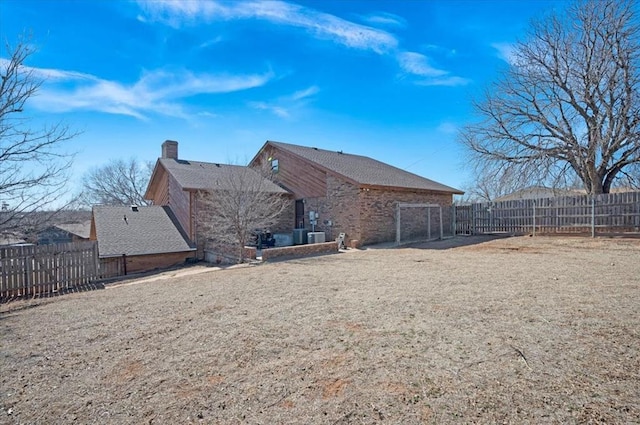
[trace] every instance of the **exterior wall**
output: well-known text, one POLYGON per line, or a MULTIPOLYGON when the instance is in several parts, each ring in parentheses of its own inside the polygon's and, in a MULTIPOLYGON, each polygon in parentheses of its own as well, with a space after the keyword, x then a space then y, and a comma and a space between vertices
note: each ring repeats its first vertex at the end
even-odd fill
MULTIPOLYGON (((192 206, 193 234, 192 239, 196 244, 198 259, 205 259, 205 250, 210 250, 233 257, 237 256, 237 248, 227 242, 217 243, 211 239, 210 230, 211 225, 204 224, 204 220, 215 221, 214 212, 210 209, 206 211, 208 207, 199 196, 193 193, 191 202, 192 206)), ((295 217, 295 201, 288 195, 284 195, 286 204, 284 211, 278 217, 275 224, 269 230, 273 233, 292 233, 295 217)))
POLYGON ((191 216, 190 193, 182 189, 182 188, 172 175, 168 175, 167 181, 168 185, 168 199, 166 205, 170 206, 179 223, 192 241, 195 235, 194 230, 192 227, 191 216))
POLYGON ((195 252, 180 252, 176 253, 152 254, 147 255, 131 256, 126 256, 126 266, 127 274, 149 271, 156 269, 168 268, 177 265, 184 264, 187 258, 192 258, 195 256, 195 252))
POLYGON ((310 211, 319 212, 318 223, 315 227, 315 231, 325 232, 327 241, 334 240, 338 237, 340 233, 345 233, 345 241, 360 239, 361 235, 359 205, 358 199, 359 193, 358 187, 344 180, 329 175, 326 177, 327 187, 325 196, 321 197, 305 199, 305 221, 307 230, 311 230, 311 226, 308 219, 310 211), (327 225, 330 220, 331 225, 327 225))
MULTIPOLYGON (((326 173, 318 167, 307 161, 303 160, 291 153, 271 146, 265 153, 264 157, 270 157, 278 160, 278 169, 274 176, 274 181, 282 186, 293 194, 295 199, 312 198, 325 196, 327 190, 326 183, 326 173)), ((260 164, 251 164, 252 167, 260 166, 260 164)), ((260 158, 258 162, 264 159, 260 158)))
MULTIPOLYGON (((368 189, 364 188, 360 192, 361 245, 395 241, 396 235, 396 206, 397 202, 408 203, 426 203, 443 205, 443 225, 446 231, 451 219, 452 194, 422 191, 377 189, 373 188, 368 189)), ((403 233, 411 233, 415 237, 426 237, 426 210, 422 208, 408 208, 402 210, 403 233)), ((431 234, 436 236, 439 232, 439 222, 437 214, 431 213, 431 234)))

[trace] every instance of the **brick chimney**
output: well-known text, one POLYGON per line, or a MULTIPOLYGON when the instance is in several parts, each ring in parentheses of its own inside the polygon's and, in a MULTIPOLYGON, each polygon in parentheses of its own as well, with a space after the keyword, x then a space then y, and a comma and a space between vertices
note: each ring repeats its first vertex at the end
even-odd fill
POLYGON ((162 145, 162 154, 161 158, 169 159, 173 159, 177 160, 178 158, 178 141, 166 140, 162 145))

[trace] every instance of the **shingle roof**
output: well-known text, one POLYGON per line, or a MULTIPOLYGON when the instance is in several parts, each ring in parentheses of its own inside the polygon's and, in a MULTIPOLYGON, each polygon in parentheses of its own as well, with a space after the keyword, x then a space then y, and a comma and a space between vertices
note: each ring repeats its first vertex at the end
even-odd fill
POLYGON ((274 193, 288 193, 287 191, 269 180, 264 178, 257 172, 251 168, 244 166, 211 163, 194 161, 180 160, 162 158, 158 160, 170 174, 174 176, 183 189, 207 190, 214 189, 229 189, 232 182, 250 179, 249 181, 260 181, 262 190, 274 193))
POLYGON ((55 227, 68 232, 77 236, 85 239, 89 239, 90 235, 90 230, 91 222, 92 221, 88 220, 81 223, 65 223, 56 225, 55 227))
POLYGON ((137 211, 133 211, 131 207, 121 206, 94 206, 93 213, 96 235, 100 257, 118 256, 123 254, 130 255, 139 255, 178 252, 191 251, 195 250, 189 242, 169 207, 161 206, 139 206, 137 211))
POLYGON ((378 161, 368 157, 302 146, 279 142, 269 141, 266 143, 290 152, 315 163, 330 171, 343 176, 353 181, 363 185, 395 187, 427 190, 460 194, 465 193, 459 190, 409 172, 378 161))

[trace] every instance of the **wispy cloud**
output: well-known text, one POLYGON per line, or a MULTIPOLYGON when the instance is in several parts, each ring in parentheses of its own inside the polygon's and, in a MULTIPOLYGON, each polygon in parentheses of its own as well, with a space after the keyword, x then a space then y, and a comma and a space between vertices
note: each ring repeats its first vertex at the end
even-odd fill
POLYGON ((353 48, 373 51, 380 54, 393 50, 397 47, 398 42, 395 36, 385 31, 348 21, 333 15, 295 4, 276 0, 270 1, 250 1, 223 3, 213 0, 190 1, 172 0, 161 1, 147 0, 139 0, 138 3, 147 15, 143 21, 159 21, 174 27, 202 22, 239 19, 259 19, 278 24, 301 28, 319 38, 329 39, 337 43, 353 48))
POLYGON ((270 112, 282 118, 288 118, 290 115, 289 111, 283 107, 272 104, 266 102, 258 101, 253 101, 248 103, 250 107, 256 109, 270 112))
POLYGON ((492 43, 491 45, 496 51, 498 57, 508 63, 511 64, 515 63, 516 59, 514 54, 515 50, 514 44, 508 43, 492 43))
MULTIPOLYGON (((136 0, 146 15, 140 19, 146 22, 159 22, 178 28, 184 25, 193 25, 218 21, 248 19, 257 19, 276 24, 303 29, 316 38, 329 40, 335 43, 352 48, 371 51, 381 55, 394 57, 404 74, 422 78, 412 80, 415 84, 425 86, 430 85, 453 86, 467 84, 468 80, 464 78, 450 75, 449 71, 437 68, 431 64, 428 57, 420 53, 403 51, 399 47, 398 38, 389 31, 355 23, 327 13, 293 3, 277 0, 252 0, 229 2, 214 0, 186 1, 177 0, 136 0)), ((401 17, 390 13, 380 12, 361 17, 368 23, 400 28, 406 26, 406 21, 401 17)), ((455 55, 455 50, 447 49, 448 57, 455 55)))
POLYGON ((429 58, 421 53, 413 52, 401 52, 396 56, 401 69, 404 73, 404 77, 410 77, 412 82, 417 85, 424 86, 459 86, 469 84, 469 80, 458 76, 450 75, 450 72, 436 67, 431 64, 429 58))
POLYGON ((262 86, 275 77, 272 70, 262 74, 232 75, 195 74, 186 70, 171 72, 162 69, 144 73, 133 85, 103 79, 90 75, 71 71, 30 68, 33 72, 46 78, 45 83, 32 100, 32 104, 39 109, 57 112, 65 112, 75 110, 85 110, 132 116, 143 120, 151 113, 183 118, 189 117, 180 101, 196 94, 216 94, 240 91, 262 86))
POLYGON ((283 96, 268 102, 260 101, 249 102, 249 106, 255 109, 270 112, 281 118, 289 118, 292 114, 290 111, 302 108, 305 105, 310 101, 313 96, 317 94, 320 90, 316 85, 295 92, 289 95, 283 96))
POLYGON ((422 54, 414 52, 400 52, 397 56, 398 62, 402 70, 408 73, 420 76, 431 77, 436 77, 446 75, 448 72, 444 70, 438 69, 431 65, 428 58, 422 54))
POLYGON ((379 12, 366 15, 361 18, 366 22, 372 25, 377 25, 389 27, 393 27, 402 28, 406 27, 407 23, 405 19, 398 15, 390 13, 384 12, 379 12))

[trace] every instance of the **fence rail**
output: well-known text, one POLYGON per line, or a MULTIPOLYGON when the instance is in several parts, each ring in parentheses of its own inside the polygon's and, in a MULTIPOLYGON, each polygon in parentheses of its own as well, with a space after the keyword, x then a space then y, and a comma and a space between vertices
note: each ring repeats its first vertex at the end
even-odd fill
POLYGON ((518 234, 580 233, 585 234, 640 234, 640 192, 628 192, 591 196, 580 196, 516 200, 482 203, 455 207, 455 234, 477 234, 503 232, 518 234))
POLYGON ((5 299, 17 297, 42 295, 73 290, 96 282, 102 279, 123 275, 123 259, 99 259, 97 241, 45 245, 13 246, 0 248, 0 299, 5 299))

